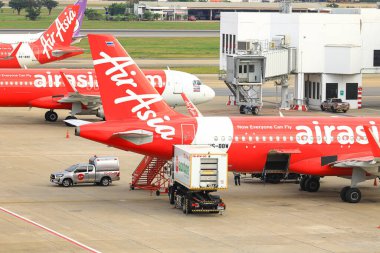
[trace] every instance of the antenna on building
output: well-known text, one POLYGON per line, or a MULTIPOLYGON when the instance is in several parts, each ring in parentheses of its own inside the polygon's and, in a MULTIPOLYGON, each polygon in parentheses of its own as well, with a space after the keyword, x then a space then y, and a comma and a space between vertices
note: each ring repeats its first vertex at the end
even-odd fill
POLYGON ((282 0, 280 4, 280 12, 283 13, 292 13, 292 5, 291 0, 282 0))

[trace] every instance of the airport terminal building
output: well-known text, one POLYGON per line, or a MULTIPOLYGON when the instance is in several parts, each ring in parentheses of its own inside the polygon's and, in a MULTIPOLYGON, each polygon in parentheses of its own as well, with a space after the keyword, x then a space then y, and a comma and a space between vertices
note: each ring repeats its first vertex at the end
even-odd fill
MULTIPOLYGON (((293 103, 302 107, 306 104, 313 109, 318 109, 323 101, 329 98, 337 97, 350 103, 351 110, 361 108, 362 73, 380 73, 380 9, 333 9, 327 13, 222 13, 221 17, 220 40, 220 71, 227 71, 227 57, 233 55, 251 55, 255 57, 268 55, 268 52, 281 49, 289 60, 280 62, 288 66, 276 66, 280 63, 267 58, 264 68, 268 69, 272 68, 287 69, 288 74, 278 70, 275 75, 264 72, 264 79, 276 78, 282 75, 295 74, 295 87, 293 103)), ((240 71, 249 71, 249 68, 241 68, 240 71)))

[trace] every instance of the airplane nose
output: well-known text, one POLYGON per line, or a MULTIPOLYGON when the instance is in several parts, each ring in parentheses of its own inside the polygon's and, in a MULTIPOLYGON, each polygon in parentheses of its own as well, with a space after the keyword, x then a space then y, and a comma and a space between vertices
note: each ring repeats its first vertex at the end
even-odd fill
POLYGON ((215 96, 215 92, 211 87, 204 85, 203 88, 204 88, 204 92, 205 102, 208 101, 212 100, 215 96))

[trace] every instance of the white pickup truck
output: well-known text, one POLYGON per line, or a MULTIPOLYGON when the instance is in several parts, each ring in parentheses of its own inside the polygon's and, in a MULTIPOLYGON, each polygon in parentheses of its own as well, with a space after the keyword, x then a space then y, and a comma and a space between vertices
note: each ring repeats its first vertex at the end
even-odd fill
POLYGON ((89 163, 79 163, 71 166, 63 171, 59 172, 52 173, 50 177, 51 183, 57 184, 62 186, 67 187, 78 184, 88 183, 101 185, 106 186, 110 185, 113 181, 120 180, 119 161, 117 157, 100 157, 94 156, 89 159, 89 163))

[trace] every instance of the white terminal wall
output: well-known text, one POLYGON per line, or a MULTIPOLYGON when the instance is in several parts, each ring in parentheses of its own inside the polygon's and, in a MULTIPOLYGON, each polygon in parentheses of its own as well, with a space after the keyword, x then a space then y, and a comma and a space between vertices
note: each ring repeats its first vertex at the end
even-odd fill
MULTIPOLYGON (((334 45, 338 50, 338 46, 361 47, 360 15, 350 14, 299 13, 286 14, 276 13, 228 13, 222 12, 221 17, 221 34, 232 34, 237 36, 236 41, 256 40, 271 41, 276 37, 286 35, 290 46, 297 48, 297 68, 296 72, 319 73, 325 72, 325 63, 328 59, 332 66, 337 58, 326 55, 326 45, 334 45)), ((226 66, 225 54, 220 50, 220 69, 225 70, 226 66)), ((359 73, 361 68, 352 69, 353 72, 359 73)), ((360 57, 360 54, 355 54, 355 57, 360 57)), ((360 58, 353 60, 361 62, 360 58)), ((333 51, 329 48, 329 52, 333 51)), ((222 47, 222 40, 220 44, 222 47)))

